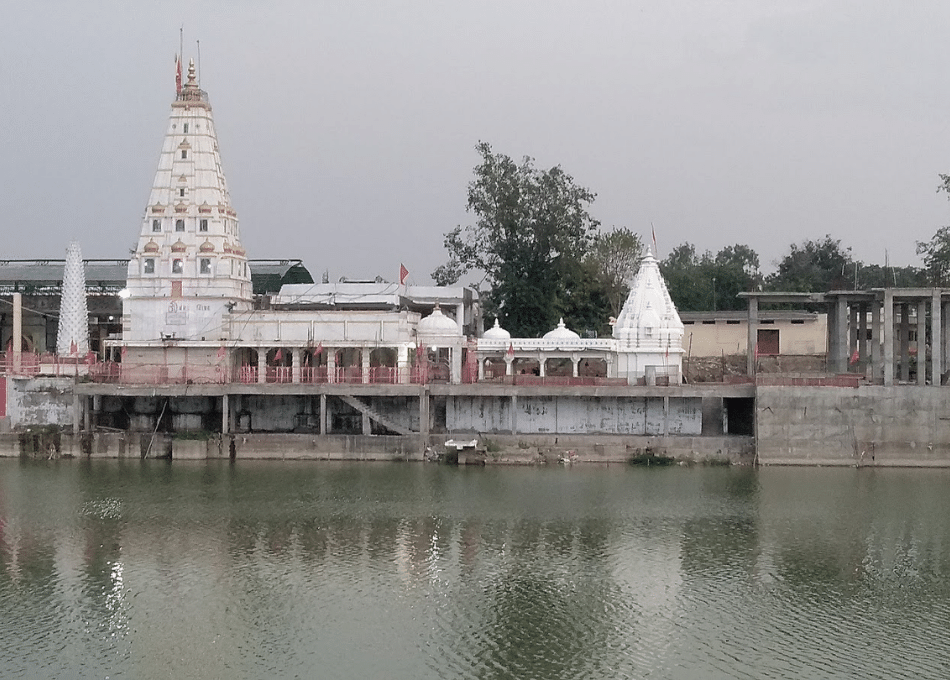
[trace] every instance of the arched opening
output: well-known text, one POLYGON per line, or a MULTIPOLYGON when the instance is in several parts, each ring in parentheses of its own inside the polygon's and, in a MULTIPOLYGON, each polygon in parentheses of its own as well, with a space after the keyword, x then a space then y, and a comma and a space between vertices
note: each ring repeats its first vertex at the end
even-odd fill
POLYGON ((292 381, 292 371, 293 355, 292 350, 285 348, 275 348, 268 351, 266 355, 267 372, 266 379, 267 383, 288 383, 292 381))
POLYGON ((578 367, 578 376, 589 378, 607 378, 607 363, 605 359, 601 358, 585 358, 580 360, 578 367))
POLYGON ((359 348, 341 348, 336 351, 336 382, 351 383, 358 383, 362 382, 362 350, 359 348))
POLYGON ((397 354, 395 349, 384 347, 371 350, 369 358, 370 360, 370 382, 377 383, 397 383, 397 354))
POLYGON ((570 358, 562 357, 553 357, 545 360, 544 369, 545 367, 544 375, 547 377, 559 377, 568 378, 573 377, 573 363, 570 358))

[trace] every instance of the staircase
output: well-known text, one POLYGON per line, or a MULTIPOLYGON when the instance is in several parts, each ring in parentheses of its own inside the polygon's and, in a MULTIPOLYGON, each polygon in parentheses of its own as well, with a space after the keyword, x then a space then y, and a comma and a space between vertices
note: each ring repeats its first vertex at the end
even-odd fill
POLYGON ((382 415, 367 405, 357 398, 347 395, 338 395, 340 399, 353 408, 359 411, 367 416, 371 419, 387 429, 402 435, 406 435, 419 434, 401 425, 396 423, 382 415))

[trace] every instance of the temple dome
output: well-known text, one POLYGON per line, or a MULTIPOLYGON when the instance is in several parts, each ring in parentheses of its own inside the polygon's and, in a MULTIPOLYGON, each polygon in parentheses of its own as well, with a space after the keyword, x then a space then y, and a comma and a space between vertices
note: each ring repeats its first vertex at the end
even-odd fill
POLYGON ((199 250, 202 253, 207 253, 214 252, 215 248, 213 244, 207 240, 200 245, 199 250))
POLYGON ((546 333, 543 338, 547 340, 558 340, 567 339, 574 340, 579 339, 579 335, 575 332, 567 328, 562 318, 561 318, 556 328, 546 333))
POLYGON ((146 253, 157 253, 160 251, 160 247, 158 245, 154 240, 150 240, 149 242, 144 245, 143 251, 146 253))
POLYGON ((171 250, 174 253, 184 253, 187 249, 187 245, 180 239, 173 244, 172 243, 171 250))
POLYGON ((511 333, 501 327, 497 318, 496 318, 493 327, 484 332, 482 337, 485 339, 496 340, 507 340, 511 338, 511 333))
POLYGON ((418 324, 417 331, 419 336, 437 336, 441 337, 448 336, 460 336, 459 328, 455 321, 450 318, 445 316, 437 304, 430 315, 422 319, 418 324))

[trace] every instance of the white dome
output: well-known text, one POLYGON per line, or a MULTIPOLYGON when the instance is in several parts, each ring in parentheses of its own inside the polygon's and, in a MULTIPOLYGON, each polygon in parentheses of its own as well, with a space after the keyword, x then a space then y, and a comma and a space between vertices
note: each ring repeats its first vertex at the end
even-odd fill
POLYGON ((443 314, 437 304, 432 313, 419 322, 417 329, 419 336, 460 336, 459 328, 455 321, 443 314))
POLYGON ((511 336, 509 332, 500 326, 497 318, 496 318, 493 327, 484 332, 482 337, 485 339, 498 340, 508 340, 511 336))
POLYGON ((563 318, 561 318, 557 327, 544 335, 543 338, 548 340, 571 339, 579 339, 579 335, 566 327, 563 321, 563 318))

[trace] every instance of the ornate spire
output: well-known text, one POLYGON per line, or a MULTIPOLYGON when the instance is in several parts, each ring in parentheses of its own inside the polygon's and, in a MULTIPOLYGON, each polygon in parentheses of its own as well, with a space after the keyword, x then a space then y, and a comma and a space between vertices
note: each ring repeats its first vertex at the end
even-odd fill
POLYGON ((85 355, 89 350, 88 325, 88 314, 85 285, 84 267, 79 242, 73 241, 68 245, 64 270, 56 350, 59 355, 85 355))

